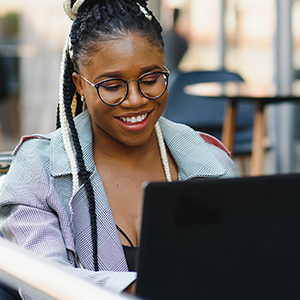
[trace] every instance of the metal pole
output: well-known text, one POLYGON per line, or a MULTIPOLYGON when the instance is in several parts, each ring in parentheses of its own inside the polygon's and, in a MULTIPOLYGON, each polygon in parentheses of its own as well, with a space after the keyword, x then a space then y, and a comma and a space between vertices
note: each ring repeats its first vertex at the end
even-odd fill
MULTIPOLYGON (((277 69, 275 78, 278 88, 277 92, 283 95, 292 94, 293 72, 293 52, 292 29, 291 18, 292 4, 293 0, 276 0, 277 24, 275 50, 276 63, 277 69)), ((278 106, 279 113, 277 114, 280 120, 277 120, 277 136, 279 152, 279 171, 284 173, 292 171, 293 161, 293 148, 294 126, 294 104, 289 103, 285 103, 278 106)))
POLYGON ((225 58, 226 46, 225 27, 225 11, 226 7, 225 0, 219 0, 219 10, 218 14, 219 24, 219 29, 217 43, 218 57, 219 65, 219 69, 224 69, 225 67, 225 58))

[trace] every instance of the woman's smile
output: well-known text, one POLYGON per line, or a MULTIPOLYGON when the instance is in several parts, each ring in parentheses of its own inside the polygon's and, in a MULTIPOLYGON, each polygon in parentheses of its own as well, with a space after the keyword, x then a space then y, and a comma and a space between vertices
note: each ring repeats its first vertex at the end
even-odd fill
POLYGON ((126 130, 136 131, 141 130, 148 126, 148 125, 150 121, 150 116, 152 111, 143 113, 130 114, 119 117, 116 118, 120 125, 126 130))
POLYGON ((134 116, 130 117, 126 116, 128 117, 120 117, 121 120, 126 123, 131 124, 140 123, 145 120, 148 114, 146 113, 144 114, 139 115, 136 117, 134 116))

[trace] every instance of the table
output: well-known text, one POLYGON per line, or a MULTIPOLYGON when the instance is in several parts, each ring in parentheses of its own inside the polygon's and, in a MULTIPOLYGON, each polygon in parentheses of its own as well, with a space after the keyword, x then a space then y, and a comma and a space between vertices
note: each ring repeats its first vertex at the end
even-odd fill
POLYGON ((276 92, 276 84, 258 87, 257 85, 251 85, 244 83, 231 82, 225 83, 209 82, 211 83, 202 83, 186 86, 184 91, 188 94, 217 99, 224 98, 228 99, 228 104, 225 112, 222 136, 222 143, 231 151, 233 151, 234 139, 236 127, 236 122, 237 114, 236 105, 238 101, 250 101, 255 103, 255 111, 253 129, 253 135, 251 161, 251 176, 260 176, 263 172, 264 153, 265 149, 264 145, 265 133, 265 106, 268 104, 280 103, 292 101, 300 101, 300 93, 290 95, 281 95, 276 92))

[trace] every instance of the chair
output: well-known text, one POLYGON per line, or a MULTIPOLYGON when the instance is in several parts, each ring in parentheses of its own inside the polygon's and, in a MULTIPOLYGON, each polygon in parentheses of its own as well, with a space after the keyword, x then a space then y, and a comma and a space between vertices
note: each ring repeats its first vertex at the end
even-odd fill
POLYGON ((3 175, 5 175, 8 171, 12 161, 12 157, 11 152, 0 152, 0 176, 3 175))
MULTIPOLYGON (((186 124, 198 131, 202 131, 210 134, 220 139, 222 134, 224 114, 226 103, 225 98, 215 99, 200 96, 196 96, 185 93, 184 88, 188 85, 207 82, 227 82, 231 81, 238 82, 245 82, 239 74, 227 71, 227 70, 208 71, 178 72, 175 75, 171 74, 169 90, 169 98, 168 103, 164 112, 164 116, 173 121, 186 124)), ((236 131, 233 151, 234 155, 246 155, 251 154, 252 144, 253 119, 254 109, 253 103, 242 102, 237 104, 237 118, 236 131)))
MULTIPOLYGON (((4 283, 0 281, 0 300, 22 300, 22 299, 19 295, 18 291, 17 290, 12 288, 4 283)), ((0 237, 1 239, 1 234, 0 237)))

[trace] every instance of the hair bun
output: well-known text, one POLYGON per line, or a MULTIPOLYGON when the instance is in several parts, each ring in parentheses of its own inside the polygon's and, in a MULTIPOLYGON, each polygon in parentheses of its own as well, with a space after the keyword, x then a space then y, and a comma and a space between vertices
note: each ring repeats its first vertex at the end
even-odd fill
POLYGON ((63 4, 65 12, 70 19, 74 21, 76 19, 79 7, 86 1, 84 0, 78 0, 74 1, 70 0, 64 0, 64 4, 63 4), (72 2, 74 2, 73 4, 72 6, 72 2))

